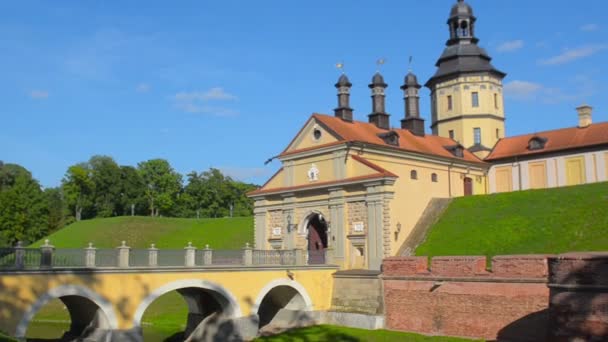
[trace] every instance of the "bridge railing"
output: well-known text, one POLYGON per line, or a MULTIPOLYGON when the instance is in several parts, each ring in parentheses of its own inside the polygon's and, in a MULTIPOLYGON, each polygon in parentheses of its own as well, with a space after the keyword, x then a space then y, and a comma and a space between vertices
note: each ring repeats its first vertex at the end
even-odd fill
POLYGON ((82 249, 57 249, 47 240, 40 248, 25 248, 19 242, 16 247, 6 248, 0 248, 0 270, 19 270, 61 268, 146 268, 185 267, 189 268, 217 266, 239 266, 254 267, 277 266, 300 266, 310 264, 331 264, 331 250, 317 251, 313 254, 301 249, 285 250, 264 250, 254 249, 248 244, 240 250, 214 250, 207 245, 202 249, 198 249, 190 243, 182 249, 159 249, 153 244, 147 249, 131 249, 124 240, 121 245, 112 249, 95 248, 92 243, 82 249), (319 252, 323 253, 322 257, 318 256, 319 252))

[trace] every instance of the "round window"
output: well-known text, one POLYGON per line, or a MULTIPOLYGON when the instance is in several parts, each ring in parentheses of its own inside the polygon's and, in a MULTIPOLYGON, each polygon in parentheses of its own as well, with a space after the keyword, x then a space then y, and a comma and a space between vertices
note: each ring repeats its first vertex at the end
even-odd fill
POLYGON ((319 140, 321 138, 322 134, 321 130, 317 129, 316 128, 313 132, 313 136, 315 140, 319 140))

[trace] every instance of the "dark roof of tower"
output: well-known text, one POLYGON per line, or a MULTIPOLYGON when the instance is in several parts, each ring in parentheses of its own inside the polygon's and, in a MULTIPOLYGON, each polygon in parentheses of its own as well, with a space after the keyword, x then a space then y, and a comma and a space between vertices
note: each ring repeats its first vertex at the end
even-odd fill
POLYGON ((349 87, 353 86, 352 85, 348 78, 345 74, 342 74, 339 79, 337 83, 336 82, 336 87, 344 86, 349 87))
POLYGON ((417 76, 411 72, 409 72, 405 77, 404 82, 404 86, 409 87, 416 86, 420 86, 417 79, 417 76))
POLYGON ((470 16, 470 17, 474 16, 472 7, 462 0, 458 0, 458 1, 452 8, 450 14, 450 18, 457 17, 470 16))
POLYGON ((385 83, 382 75, 378 72, 376 72, 372 79, 372 84, 371 82, 370 87, 373 86, 386 86, 386 83, 385 83))

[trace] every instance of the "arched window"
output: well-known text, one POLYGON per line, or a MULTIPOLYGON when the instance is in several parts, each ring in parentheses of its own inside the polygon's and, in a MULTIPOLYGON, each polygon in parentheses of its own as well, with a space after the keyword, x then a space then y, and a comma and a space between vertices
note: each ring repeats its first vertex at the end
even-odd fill
POLYGON ((410 175, 411 179, 416 180, 418 179, 418 175, 416 170, 411 170, 410 175))
POLYGON ((438 175, 435 173, 434 172, 431 176, 431 177, 432 182, 436 182, 434 183, 438 182, 438 175))

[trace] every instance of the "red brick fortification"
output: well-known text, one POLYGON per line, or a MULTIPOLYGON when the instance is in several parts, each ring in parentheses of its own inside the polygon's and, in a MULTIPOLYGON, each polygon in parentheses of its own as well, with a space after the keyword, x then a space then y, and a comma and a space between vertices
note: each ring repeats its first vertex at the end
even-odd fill
POLYGON ((543 341, 547 339, 549 292, 547 284, 548 274, 548 256, 540 255, 531 256, 499 256, 492 259, 492 271, 486 270, 486 258, 482 256, 434 257, 429 268, 427 257, 399 257, 385 259, 383 263, 383 277, 386 324, 388 329, 416 332, 432 335, 457 336, 510 341, 543 341))
POLYGON ((608 253, 571 253, 549 258, 549 267, 550 271, 549 286, 551 290, 550 299, 550 341, 608 341, 608 253))

